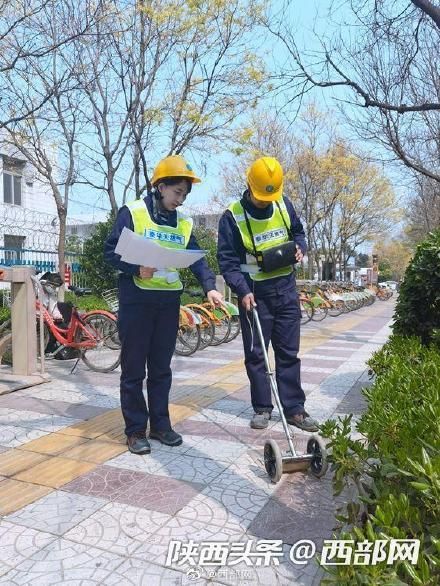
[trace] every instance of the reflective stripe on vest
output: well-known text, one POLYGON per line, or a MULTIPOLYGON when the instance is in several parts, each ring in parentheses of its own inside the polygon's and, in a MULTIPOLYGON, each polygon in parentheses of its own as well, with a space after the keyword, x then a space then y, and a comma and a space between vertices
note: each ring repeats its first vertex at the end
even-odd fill
MULTIPOLYGON (((247 212, 249 222, 254 237, 255 247, 258 253, 259 252, 289 241, 289 235, 286 229, 285 222, 290 230, 291 225, 291 221, 283 199, 279 202, 280 210, 277 205, 273 204, 273 212, 271 217, 266 219, 257 219, 253 217, 247 212), (283 215, 281 217, 280 208, 283 215)), ((246 257, 246 264, 240 265, 242 272, 248 273, 251 279, 257 281, 261 281, 283 276, 287 276, 293 272, 293 267, 286 267, 270 272, 266 273, 258 269, 257 262, 253 255, 254 249, 252 238, 247 226, 243 207, 240 201, 235 201, 228 208, 231 212, 235 220, 247 252, 246 257)))
MULTIPOLYGON (((193 222, 191 218, 186 216, 177 210, 177 226, 173 227, 165 225, 159 225, 154 222, 151 217, 143 199, 140 199, 126 204, 131 214, 135 233, 147 238, 154 240, 157 244, 166 248, 185 249, 187 246, 192 232, 193 222)), ((133 277, 135 283, 139 288, 151 290, 181 290, 183 287, 178 271, 173 267, 169 267, 165 270, 157 271, 154 275, 152 279, 143 279, 137 276, 133 277)))

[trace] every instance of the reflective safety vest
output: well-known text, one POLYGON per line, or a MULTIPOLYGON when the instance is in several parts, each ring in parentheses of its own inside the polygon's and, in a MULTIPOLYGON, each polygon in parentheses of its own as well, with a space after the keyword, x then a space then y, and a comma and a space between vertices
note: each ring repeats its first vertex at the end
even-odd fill
MULTIPOLYGON (((177 210, 177 226, 173 227, 165 225, 158 225, 152 219, 143 198, 126 204, 131 214, 135 233, 147 238, 154 240, 157 244, 166 248, 185 249, 188 245, 192 230, 193 222, 191 218, 186 216, 177 210)), ((140 289, 157 290, 181 290, 183 287, 178 271, 174 268, 170 267, 165 270, 156 271, 152 279, 144 279, 137 276, 133 277, 135 283, 140 289)))
POLYGON ((249 273, 250 278, 255 281, 261 281, 283 276, 287 276, 293 272, 293 266, 284 267, 271 272, 264 272, 260 270, 257 264, 257 260, 254 255, 254 244, 257 252, 260 252, 289 241, 289 235, 288 231, 291 227, 291 221, 285 204, 283 198, 279 202, 279 207, 275 202, 273 205, 273 212, 270 218, 264 219, 257 219, 253 217, 247 212, 247 216, 252 232, 252 236, 249 231, 246 220, 245 211, 240 201, 233 202, 228 208, 231 212, 234 218, 241 235, 246 252, 246 264, 240 265, 242 272, 249 273))

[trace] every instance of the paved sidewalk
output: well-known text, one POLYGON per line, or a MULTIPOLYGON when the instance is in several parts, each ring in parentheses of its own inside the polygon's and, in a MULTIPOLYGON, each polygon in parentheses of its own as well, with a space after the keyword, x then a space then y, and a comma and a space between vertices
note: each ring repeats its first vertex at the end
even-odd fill
MULTIPOLYGON (((227 345, 205 350, 187 358, 175 358, 171 411, 174 427, 185 436, 182 447, 168 448, 153 440, 151 456, 134 456, 126 451, 122 419, 118 406, 118 373, 96 374, 80 366, 77 374, 69 375, 71 362, 49 362, 51 382, 0 397, 0 584, 16 585, 82 584, 162 586, 196 584, 264 585, 312 585, 320 583, 321 571, 313 560, 302 566, 289 561, 290 546, 300 539, 313 539, 319 552, 323 539, 331 537, 336 504, 332 495, 330 475, 318 480, 309 473, 286 474, 277 485, 269 483, 262 460, 262 448, 267 438, 274 438, 284 450, 286 441, 276 412, 267 430, 257 431, 248 427, 252 412, 242 358, 241 339, 227 345), (243 561, 229 566, 195 568, 180 558, 167 568, 166 559, 170 540, 193 541, 245 542, 251 539, 282 539, 285 553, 278 566, 249 567, 243 561)), ((321 421, 335 414, 361 413, 363 407, 360 387, 368 382, 364 361, 388 339, 393 302, 379 303, 342 317, 304 326, 302 336, 302 370, 308 410, 321 421)), ((307 434, 297 433, 294 441, 300 453, 306 448, 307 434)))

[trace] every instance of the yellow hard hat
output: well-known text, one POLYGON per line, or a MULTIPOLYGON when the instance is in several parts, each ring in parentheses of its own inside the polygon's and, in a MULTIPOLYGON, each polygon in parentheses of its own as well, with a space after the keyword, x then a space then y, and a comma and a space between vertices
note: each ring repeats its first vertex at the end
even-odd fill
POLYGON ((181 155, 172 155, 163 159, 159 162, 154 170, 151 182, 153 186, 162 179, 170 177, 180 177, 189 179, 193 183, 200 183, 201 179, 197 177, 191 167, 181 155))
POLYGON ((259 200, 269 202, 275 201, 281 198, 283 190, 283 170, 278 160, 272 157, 261 157, 254 162, 247 170, 247 181, 254 197, 259 200))

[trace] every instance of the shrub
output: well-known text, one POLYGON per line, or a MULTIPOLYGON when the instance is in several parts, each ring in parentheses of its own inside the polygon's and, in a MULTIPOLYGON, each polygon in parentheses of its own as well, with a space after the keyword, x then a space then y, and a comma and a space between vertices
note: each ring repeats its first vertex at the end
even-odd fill
POLYGON ((10 308, 4 307, 0 307, 0 324, 6 321, 11 317, 11 313, 10 308))
POLYGON ((399 296, 394 317, 395 321, 393 328, 394 333, 402 335, 419 336, 424 344, 435 342, 440 349, 440 228, 431 234, 418 246, 414 257, 407 268, 403 282, 400 287, 399 296))
MULTIPOLYGON (((216 276, 219 274, 219 269, 217 259, 217 244, 215 234, 208 229, 201 227, 197 227, 192 231, 201 249, 207 250, 206 258, 208 265, 216 276)), ((200 288, 200 283, 189 268, 179 271, 181 278, 185 285, 185 287, 192 288, 200 288)))
POLYGON ((373 355, 368 364, 376 375, 374 385, 363 391, 368 406, 356 428, 365 436, 365 440, 353 440, 350 436, 350 417, 327 421, 322 427, 323 436, 329 438, 335 492, 339 493, 346 487, 356 487, 357 498, 352 499, 338 518, 348 530, 338 535, 339 539, 369 540, 382 539, 420 539, 420 555, 416 566, 400 561, 391 566, 383 562, 373 566, 339 566, 326 569, 333 576, 322 582, 336 584, 414 584, 427 586, 437 584, 439 579, 440 547, 440 404, 439 400, 440 354, 436 348, 423 346, 420 339, 394 336, 381 350, 373 355))
POLYGON ((77 296, 71 292, 66 292, 65 297, 65 301, 73 303, 78 309, 85 311, 89 311, 99 309, 109 310, 108 306, 104 299, 96 295, 91 295, 77 296))
POLYGON ((114 289, 117 285, 117 271, 110 266, 104 259, 104 244, 112 228, 114 218, 110 215, 107 221, 97 224, 91 236, 84 242, 83 251, 81 262, 86 278, 86 282, 95 293, 99 294, 108 289, 114 289))

